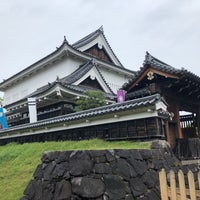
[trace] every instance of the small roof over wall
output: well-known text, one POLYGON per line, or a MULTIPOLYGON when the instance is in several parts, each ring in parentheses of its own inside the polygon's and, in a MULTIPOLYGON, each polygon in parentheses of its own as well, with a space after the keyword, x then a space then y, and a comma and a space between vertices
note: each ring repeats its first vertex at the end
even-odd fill
POLYGON ((18 133, 18 136, 22 136, 25 134, 32 135, 30 134, 44 133, 44 129, 49 131, 58 130, 71 129, 73 124, 73 128, 103 124, 116 122, 123 121, 153 117, 170 118, 170 113, 166 111, 166 105, 162 98, 159 94, 155 94, 147 97, 141 98, 136 99, 122 103, 118 103, 87 110, 79 112, 69 114, 43 120, 33 123, 25 124, 8 128, 4 130, 0 130, 0 138, 12 137, 12 135, 6 135, 12 133, 14 138, 18 133))

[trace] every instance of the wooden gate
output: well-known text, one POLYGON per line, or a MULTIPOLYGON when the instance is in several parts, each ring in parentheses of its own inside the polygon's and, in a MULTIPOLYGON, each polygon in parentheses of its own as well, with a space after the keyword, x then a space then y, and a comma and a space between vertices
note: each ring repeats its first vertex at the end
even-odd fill
POLYGON ((198 189, 196 188, 195 187, 194 175, 193 174, 190 170, 187 175, 188 181, 188 187, 186 187, 185 182, 185 178, 183 172, 180 170, 179 169, 178 176, 178 181, 176 181, 174 171, 171 170, 169 173, 170 186, 168 186, 167 182, 167 178, 166 174, 165 169, 162 169, 159 173, 160 187, 161 195, 161 199, 164 200, 195 200, 199 199, 200 195, 200 171, 198 174, 198 189))

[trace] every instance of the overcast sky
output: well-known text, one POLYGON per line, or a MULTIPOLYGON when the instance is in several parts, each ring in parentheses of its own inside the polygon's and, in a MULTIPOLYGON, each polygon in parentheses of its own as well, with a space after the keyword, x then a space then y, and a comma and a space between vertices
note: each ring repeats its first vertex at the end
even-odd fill
POLYGON ((103 25, 105 34, 112 48, 119 59, 126 68, 133 70, 138 70, 142 65, 145 56, 145 52, 148 51, 155 57, 177 68, 185 68, 194 73, 200 76, 200 0, 55 0, 36 0, 32 1, 22 0, 2 0, 0 4, 0 57, 1 65, 0 82, 32 64, 55 50, 56 46, 60 46, 63 40, 65 34, 70 45, 103 25))

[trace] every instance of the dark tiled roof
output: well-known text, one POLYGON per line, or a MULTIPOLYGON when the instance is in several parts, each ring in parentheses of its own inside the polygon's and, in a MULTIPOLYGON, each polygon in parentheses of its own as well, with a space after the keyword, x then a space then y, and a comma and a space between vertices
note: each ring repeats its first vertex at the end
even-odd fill
POLYGON ((103 27, 102 25, 100 28, 95 31, 91 33, 85 37, 81 39, 73 44, 72 43, 72 47, 76 48, 76 49, 81 47, 89 43, 94 40, 100 35, 102 34, 107 44, 115 57, 120 64, 122 68, 123 67, 124 69, 124 67, 118 58, 115 54, 110 45, 108 42, 108 41, 104 34, 103 27))
MULTIPOLYGON (((75 51, 80 54, 85 56, 86 54, 87 56, 87 57, 92 59, 94 57, 91 55, 86 53, 79 50, 74 46, 69 44, 65 37, 62 43, 59 47, 57 47, 55 51, 54 51, 48 55, 39 60, 22 70, 5 80, 1 82, 0 83, 0 87, 4 87, 3 85, 7 83, 11 80, 18 77, 18 76, 22 75, 26 73, 28 73, 28 71, 32 69, 41 63, 46 61, 46 60, 51 58, 53 56, 60 52, 64 54, 62 51, 62 48, 63 50, 64 46, 67 46, 74 51, 75 51)), ((91 35, 96 35, 97 33, 94 32, 98 32, 98 34, 102 34, 104 37, 108 45, 118 61, 121 65, 122 66, 115 65, 117 64, 112 64, 112 66, 121 70, 122 69, 127 72, 131 73, 135 73, 135 72, 129 69, 124 68, 117 57, 114 53, 107 40, 104 34, 103 33, 103 31, 102 27, 85 37, 86 40, 88 37, 92 39, 91 36, 94 37, 91 35)), ((105 62, 103 63, 111 65, 110 64, 104 60, 97 58, 96 57, 97 61, 105 62)), ((77 43, 82 40, 84 39, 84 38, 80 40, 77 43)), ((74 45, 76 44, 75 42, 74 45)))
MULTIPOLYGON (((51 83, 49 83, 39 88, 24 98, 20 100, 19 99, 19 103, 30 97, 34 97, 50 89, 56 85, 57 84, 63 85, 62 86, 75 91, 83 93, 84 92, 88 90, 94 90, 94 88, 80 85, 76 86, 77 85, 73 85, 73 83, 80 79, 82 77, 94 67, 96 67, 97 71, 98 71, 102 79, 112 93, 111 94, 107 93, 105 93, 105 97, 112 100, 116 98, 115 95, 112 90, 107 83, 104 78, 97 66, 96 66, 95 59, 91 59, 91 60, 79 66, 80 67, 71 74, 61 79, 60 80, 57 76, 57 80, 51 83)), ((12 105, 11 103, 9 106, 12 105)), ((6 108, 8 106, 7 104, 6 108)))
POLYGON ((34 97, 52 88, 55 84, 56 83, 48 83, 48 84, 44 86, 39 88, 30 94, 19 100, 13 103, 6 105, 5 108, 9 107, 10 106, 15 105, 19 103, 19 104, 27 101, 27 98, 32 97, 34 97))
POLYGON ((62 79, 61 80, 62 83, 71 84, 75 82, 81 78, 83 76, 91 69, 94 67, 94 64, 92 60, 89 61, 79 66, 80 67, 71 74, 62 79))
POLYGON ((144 108, 150 106, 154 106, 156 102, 161 101, 163 100, 159 94, 155 94, 150 96, 149 96, 132 100, 131 101, 127 101, 123 103, 118 104, 118 103, 105 106, 97 108, 87 110, 75 113, 65 115, 43 120, 33 123, 21 125, 15 127, 11 127, 8 129, 0 131, 0 133, 1 133, 26 129, 44 126, 52 124, 60 123, 64 123, 64 122, 76 120, 86 118, 103 115, 109 113, 113 113, 128 110, 132 110, 140 108, 144 108))
POLYGON ((200 85, 200 77, 194 74, 193 73, 186 70, 184 68, 180 69, 175 68, 167 64, 152 56, 150 53, 146 52, 145 61, 144 59, 143 67, 139 68, 141 69, 134 74, 136 75, 121 87, 126 90, 148 67, 151 67, 160 71, 174 75, 178 76, 181 79, 189 78, 199 83, 200 85))
MULTIPOLYGON (((36 96, 41 94, 49 90, 55 86, 56 85, 60 85, 60 86, 65 88, 79 93, 83 93, 87 91, 95 90, 95 91, 98 89, 87 86, 81 85, 76 85, 60 82, 62 81, 55 81, 53 82, 48 84, 40 88, 39 88, 27 96, 20 100, 11 104, 5 106, 5 108, 9 106, 15 105, 15 104, 23 102, 27 100, 27 98, 32 97, 36 97, 36 96)), ((107 93, 103 92, 104 96, 108 99, 112 100, 116 100, 116 95, 113 93, 107 93)), ((63 79, 62 80, 63 82, 63 79)))
POLYGON ((44 57, 32 64, 24 69, 13 75, 7 79, 0 83, 0 87, 2 85, 6 82, 7 82, 13 78, 16 77, 21 74, 26 72, 27 71, 31 69, 38 64, 44 61, 57 53, 61 50, 63 46, 67 44, 68 45, 69 45, 65 37, 64 40, 62 44, 61 43, 60 47, 57 47, 56 50, 44 57))
POLYGON ((71 45, 75 48, 79 48, 87 44, 95 39, 100 35, 103 33, 103 27, 100 27, 100 28, 91 33, 83 38, 79 40, 73 44, 71 45))
POLYGON ((151 90, 150 92, 149 88, 142 88, 144 89, 140 89, 136 91, 129 93, 126 94, 126 99, 132 99, 146 96, 151 95, 151 90))
MULTIPOLYGON (((61 80, 61 81, 64 85, 68 87, 69 85, 74 83, 80 79, 82 77, 94 67, 96 68, 99 73, 99 74, 106 85, 110 90, 114 96, 114 94, 112 90, 106 81, 104 77, 98 68, 98 67, 95 62, 95 59, 93 59, 89 61, 88 62, 81 65, 80 66, 80 67, 71 74, 62 79, 61 80)), ((73 88, 73 85, 72 86, 73 88)))
MULTIPOLYGON (((95 62, 95 59, 93 59, 91 60, 86 63, 81 65, 78 69, 68 76, 62 79, 61 80, 62 83, 67 87, 72 88, 76 88, 76 86, 72 84, 78 80, 82 77, 94 67, 96 68, 96 69, 99 73, 99 74, 106 85, 110 90, 112 92, 111 96, 115 95, 114 94, 112 90, 106 81, 104 77, 98 68, 98 67, 95 62), (71 84, 71 87, 70 85, 71 84)), ((92 89, 93 90, 91 87, 90 90, 92 89)), ((83 88, 84 90, 84 87, 83 88)), ((82 89, 81 90, 82 92, 82 89)))
POLYGON ((53 87, 55 84, 55 82, 51 83, 48 83, 48 84, 44 86, 39 88, 32 93, 30 94, 26 97, 24 98, 33 97, 34 97, 40 94, 41 94, 46 91, 53 87))
MULTIPOLYGON (((66 84, 65 83, 65 87, 71 90, 77 91, 78 92, 83 93, 87 91, 95 91, 98 89, 94 88, 88 86, 80 85, 66 84)), ((108 93, 104 93, 104 92, 102 93, 106 96, 105 97, 111 100, 115 100, 116 99, 116 95, 108 93)))
MULTIPOLYGON (((80 92, 84 92, 88 90, 97 90, 93 88, 81 85, 73 85, 73 83, 80 79, 82 77, 89 71, 94 67, 96 67, 94 62, 93 59, 89 61, 79 66, 80 67, 71 74, 59 80, 57 80, 42 87, 37 89, 37 90, 30 94, 29 96, 32 97, 42 93, 51 88, 56 84, 60 84, 60 85, 69 89, 71 89, 80 92)), ((102 78, 109 89, 112 91, 109 87, 105 80, 103 76, 98 69, 99 68, 96 68, 102 78)), ((113 96, 113 94, 109 95, 106 96, 113 96)))
POLYGON ((145 59, 143 65, 145 69, 146 66, 150 66, 148 65, 152 66, 152 67, 164 72, 172 74, 179 74, 180 72, 180 70, 173 67, 168 64, 167 64, 156 58, 151 55, 150 53, 146 52, 146 54, 145 59))
POLYGON ((115 93, 113 91, 107 82, 106 81, 104 77, 98 67, 96 68, 100 75, 106 85, 110 90, 112 93, 113 94, 115 93))
POLYGON ((48 84, 44 86, 39 88, 30 94, 19 100, 13 103, 6 105, 5 108, 9 107, 10 106, 15 105, 19 103, 19 104, 27 101, 27 98, 32 97, 34 97, 40 94, 41 94, 46 91, 50 89, 55 86, 56 82, 52 82, 54 83, 48 83, 48 84))

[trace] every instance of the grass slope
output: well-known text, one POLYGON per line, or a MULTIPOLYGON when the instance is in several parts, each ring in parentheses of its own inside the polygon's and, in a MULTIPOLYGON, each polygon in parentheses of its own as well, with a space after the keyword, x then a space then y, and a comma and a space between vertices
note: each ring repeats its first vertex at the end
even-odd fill
POLYGON ((32 176, 37 166, 41 161, 40 159, 44 151, 67 150, 77 150, 100 149, 139 149, 150 148, 150 143, 130 142, 126 141, 114 142, 107 142, 97 139, 91 140, 75 141, 53 142, 35 143, 17 144, 13 143, 5 146, 0 146, 0 200, 19 200, 23 196, 23 192, 26 187, 28 183, 32 178, 32 176))

